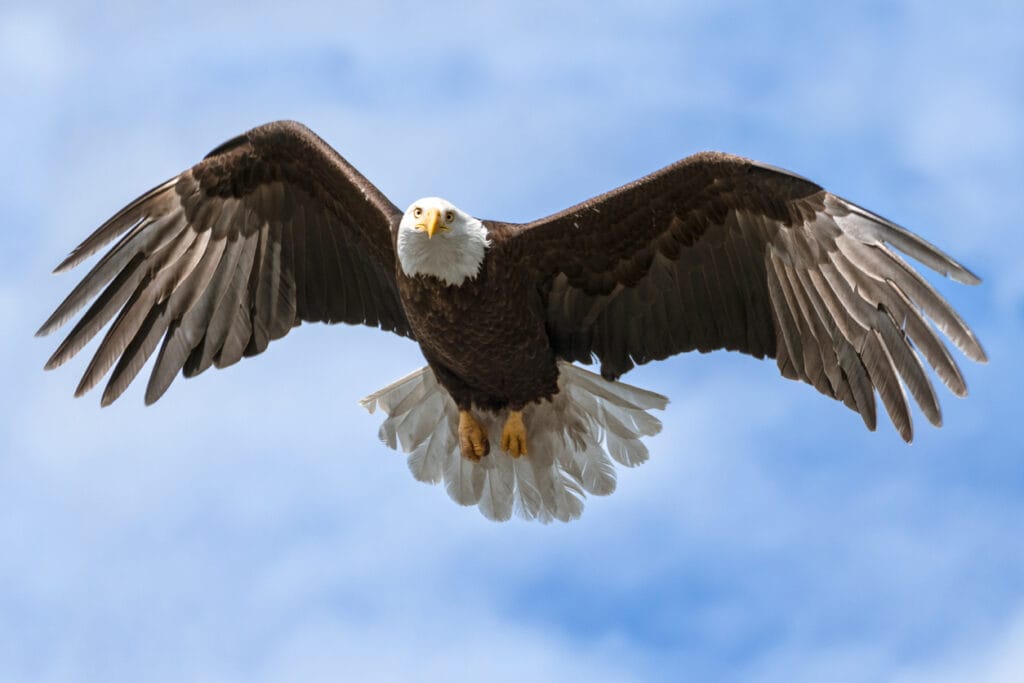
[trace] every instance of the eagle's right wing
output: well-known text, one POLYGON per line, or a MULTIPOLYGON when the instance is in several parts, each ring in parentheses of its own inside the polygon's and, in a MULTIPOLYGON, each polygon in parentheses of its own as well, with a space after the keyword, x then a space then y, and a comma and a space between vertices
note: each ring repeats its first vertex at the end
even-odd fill
POLYGON ((932 423, 940 423, 939 404, 920 360, 922 356, 956 395, 967 393, 962 374, 929 320, 972 360, 985 361, 985 354, 973 333, 948 303, 897 253, 904 252, 928 267, 964 283, 975 284, 979 279, 943 252, 900 227, 793 174, 725 153, 697 154, 635 182, 518 229, 500 246, 518 251, 516 261, 533 270, 546 298, 548 333, 559 357, 585 362, 598 357, 605 377, 613 380, 635 365, 689 351, 736 350, 758 357, 775 357, 782 375, 804 381, 860 413, 869 428, 876 426, 875 391, 879 394, 901 436, 909 442, 913 429, 901 379, 932 423))
POLYGON ((91 388, 117 363, 101 399, 104 406, 116 399, 134 378, 162 338, 163 342, 144 397, 148 404, 160 398, 180 369, 190 377, 214 365, 222 368, 261 351, 303 321, 341 322, 377 326, 411 338, 412 334, 397 292, 393 230, 401 216, 397 207, 312 131, 295 122, 276 122, 250 130, 215 149, 203 161, 136 199, 93 233, 56 268, 56 273, 73 267, 120 235, 119 241, 107 252, 41 327, 37 335, 51 334, 94 297, 95 301, 45 365, 50 370, 70 359, 117 314, 75 392, 79 396, 91 388))

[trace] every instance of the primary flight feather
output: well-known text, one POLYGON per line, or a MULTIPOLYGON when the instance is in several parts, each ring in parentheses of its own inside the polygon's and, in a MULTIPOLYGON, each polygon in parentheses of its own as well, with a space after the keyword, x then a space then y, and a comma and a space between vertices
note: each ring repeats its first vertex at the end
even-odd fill
POLYGON ((111 322, 75 393, 81 396, 112 370, 101 400, 104 406, 118 398, 159 346, 145 394, 146 403, 157 401, 180 371, 187 377, 255 355, 302 322, 366 324, 417 340, 429 365, 364 399, 365 407, 387 412, 380 438, 407 453, 416 479, 445 483, 450 496, 496 520, 511 517, 568 520, 580 515, 584 493, 607 494, 615 488, 614 461, 630 467, 648 458, 641 437, 656 434, 661 424, 647 411, 665 406, 668 399, 616 380, 633 366, 687 351, 725 349, 776 359, 783 377, 802 380, 859 413, 869 429, 876 428, 876 392, 903 440, 914 435, 904 386, 932 424, 941 424, 941 410, 922 358, 955 395, 966 395, 966 384, 940 333, 970 359, 985 362, 985 352, 963 320, 899 253, 961 283, 978 284, 978 277, 925 240, 801 177, 747 159, 720 153, 699 153, 618 189, 526 225, 475 219, 440 197, 421 198, 403 213, 318 136, 297 122, 276 122, 255 128, 219 146, 198 164, 134 200, 84 241, 55 270, 67 270, 117 239, 37 333, 50 334, 92 302, 45 366, 59 367, 111 322), (572 364, 600 362, 600 377, 572 364))

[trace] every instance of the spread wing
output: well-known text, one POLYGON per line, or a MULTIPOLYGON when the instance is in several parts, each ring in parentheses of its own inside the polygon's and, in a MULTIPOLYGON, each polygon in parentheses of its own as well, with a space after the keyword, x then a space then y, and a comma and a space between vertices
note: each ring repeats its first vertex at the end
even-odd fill
POLYGON ((116 315, 76 390, 78 396, 91 388, 117 363, 101 399, 106 406, 122 393, 163 339, 145 394, 147 404, 159 399, 181 369, 188 378, 214 365, 221 368, 263 351, 270 341, 281 337, 303 321, 361 323, 412 336, 396 289, 393 232, 401 212, 327 144, 301 124, 277 121, 254 129, 223 144, 196 165, 136 199, 89 236, 54 272, 70 269, 116 238, 120 238, 89 272, 37 332, 42 336, 56 330, 92 299, 96 299, 45 365, 54 369, 72 357, 116 315))
POLYGON ((903 439, 912 440, 911 419, 901 380, 933 425, 942 422, 938 401, 920 358, 925 359, 954 394, 966 395, 966 382, 936 328, 968 357, 984 363, 986 356, 971 330, 944 299, 896 252, 902 252, 940 273, 970 285, 980 279, 932 245, 887 220, 830 193, 806 179, 738 157, 706 152, 683 160, 652 175, 550 217, 525 225, 505 244, 522 251, 521 262, 533 264, 546 296, 548 333, 559 357, 589 363, 596 355, 605 378, 614 379, 635 365, 687 351, 735 350, 759 357, 774 357, 784 377, 802 380, 858 412, 871 430, 876 426, 875 394, 876 390, 903 439))

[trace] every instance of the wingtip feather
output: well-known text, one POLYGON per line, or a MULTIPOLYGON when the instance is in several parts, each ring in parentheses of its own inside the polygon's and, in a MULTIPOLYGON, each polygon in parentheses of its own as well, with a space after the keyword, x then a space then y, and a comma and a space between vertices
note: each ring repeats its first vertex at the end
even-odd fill
POLYGON ((39 338, 46 337, 64 325, 64 324, 70 316, 60 310, 63 307, 58 307, 58 309, 51 314, 35 333, 35 337, 39 338))
POLYGON ((975 339, 975 343, 976 357, 972 357, 972 360, 981 364, 988 364, 989 360, 987 353, 979 342, 975 339))
POLYGON ((975 286, 982 283, 982 278, 971 271, 961 266, 961 270, 951 272, 950 276, 953 280, 966 285, 975 286))
POLYGON ((56 275, 66 272, 74 267, 78 262, 76 259, 78 253, 74 251, 66 257, 66 258, 52 269, 51 274, 56 275))

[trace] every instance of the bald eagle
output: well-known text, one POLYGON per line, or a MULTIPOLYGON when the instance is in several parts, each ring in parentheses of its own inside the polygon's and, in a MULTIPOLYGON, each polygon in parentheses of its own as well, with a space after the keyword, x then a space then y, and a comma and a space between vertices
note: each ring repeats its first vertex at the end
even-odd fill
POLYGON ((90 390, 113 367, 101 404, 118 399, 159 345, 145 394, 146 404, 158 400, 180 371, 187 378, 256 354, 303 322, 365 324, 417 341, 428 365, 366 398, 362 405, 388 414, 379 433, 388 446, 405 450, 414 477, 444 484, 458 503, 477 506, 489 518, 575 519, 586 494, 608 494, 616 487, 614 461, 630 467, 648 459, 642 437, 658 433, 661 423, 648 411, 666 407, 666 397, 616 381, 634 366, 685 352, 725 349, 776 360, 782 376, 803 381, 859 413, 868 429, 876 428, 876 391, 901 437, 910 442, 913 432, 904 386, 933 425, 941 422, 940 408, 922 358, 955 395, 966 395, 965 380, 936 328, 970 359, 984 363, 986 354, 964 320, 897 252, 961 283, 978 284, 978 277, 923 239, 799 176, 742 157, 712 152, 696 154, 620 188, 526 225, 480 220, 438 197, 415 200, 404 213, 312 131, 293 121, 259 126, 219 146, 194 166, 137 198, 88 237, 55 269, 64 272, 117 239, 37 332, 51 334, 90 301, 94 302, 45 365, 58 368, 114 318, 85 372, 75 396, 90 390), (573 364, 600 362, 600 376, 573 364))

